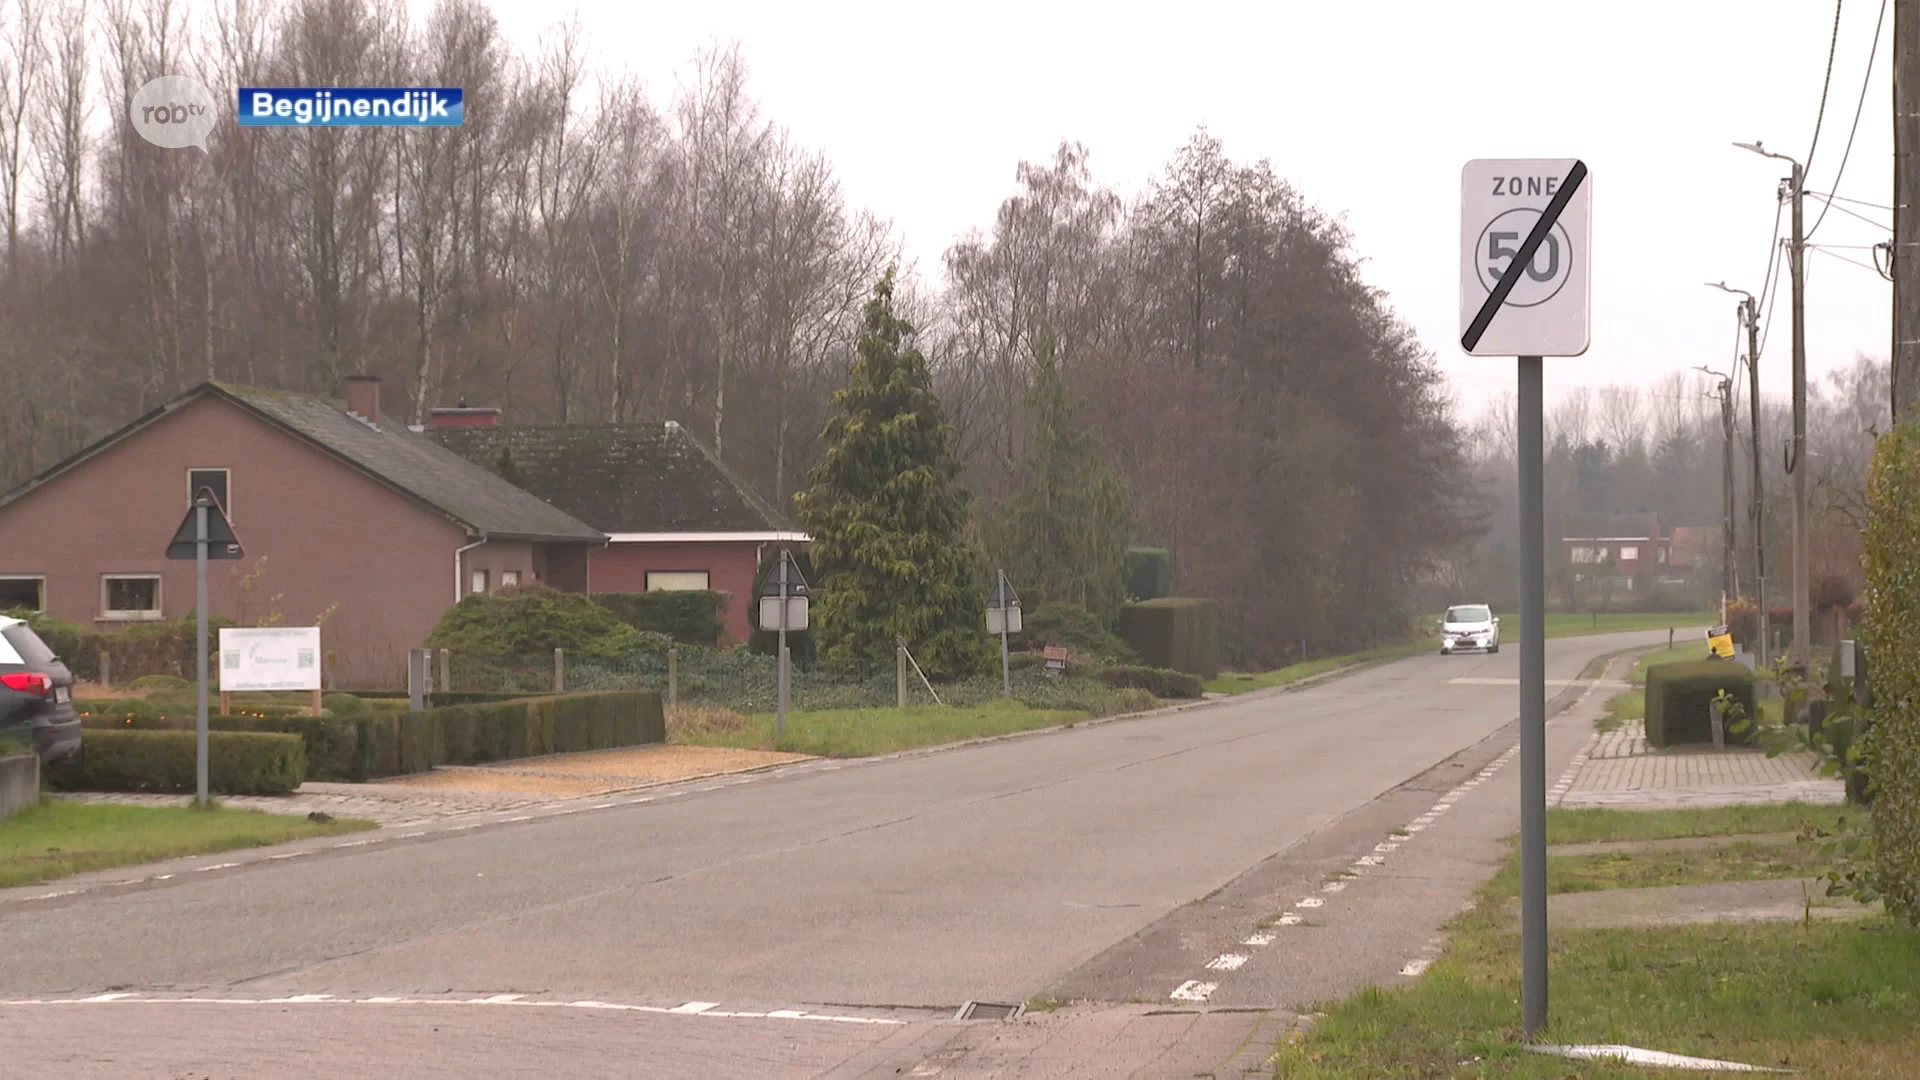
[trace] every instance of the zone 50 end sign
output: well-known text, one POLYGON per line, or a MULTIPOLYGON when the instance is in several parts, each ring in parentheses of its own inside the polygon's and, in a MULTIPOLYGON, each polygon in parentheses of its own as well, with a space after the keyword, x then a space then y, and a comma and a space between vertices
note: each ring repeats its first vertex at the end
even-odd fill
POLYGON ((1592 179, 1584 163, 1576 159, 1481 159, 1467 162, 1462 173, 1461 347, 1476 356, 1579 356, 1590 343, 1590 280, 1592 179))

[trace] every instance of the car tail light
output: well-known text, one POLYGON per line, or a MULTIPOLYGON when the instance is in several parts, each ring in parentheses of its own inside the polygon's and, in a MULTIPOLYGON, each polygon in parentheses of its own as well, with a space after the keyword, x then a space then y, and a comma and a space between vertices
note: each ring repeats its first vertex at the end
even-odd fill
POLYGON ((46 674, 34 672, 0 673, 0 684, 12 690, 46 696, 51 694, 53 687, 52 679, 46 674))

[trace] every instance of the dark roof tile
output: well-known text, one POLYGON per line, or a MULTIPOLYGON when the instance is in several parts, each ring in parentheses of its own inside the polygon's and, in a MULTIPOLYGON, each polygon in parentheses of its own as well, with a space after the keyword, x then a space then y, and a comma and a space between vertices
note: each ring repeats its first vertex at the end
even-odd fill
POLYGON ((787 518, 746 486, 685 429, 670 420, 664 423, 608 425, 518 425, 432 428, 429 433, 445 447, 608 533, 719 532, 786 532, 794 528, 787 518))

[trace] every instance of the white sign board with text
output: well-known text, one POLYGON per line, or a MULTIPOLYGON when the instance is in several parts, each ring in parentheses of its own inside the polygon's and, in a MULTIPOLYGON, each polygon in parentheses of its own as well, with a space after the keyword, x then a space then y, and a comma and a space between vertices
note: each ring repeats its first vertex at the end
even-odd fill
POLYGON ((1589 348, 1591 325, 1590 285, 1592 176, 1578 159, 1479 159, 1468 162, 1462 170, 1461 260, 1460 299, 1462 347, 1473 356, 1579 356, 1589 348), (1557 204, 1560 211, 1489 320, 1475 324, 1542 216, 1557 204))
POLYGON ((322 686, 320 627, 266 627, 262 628, 220 628, 219 633, 219 690, 223 692, 320 690, 322 686))

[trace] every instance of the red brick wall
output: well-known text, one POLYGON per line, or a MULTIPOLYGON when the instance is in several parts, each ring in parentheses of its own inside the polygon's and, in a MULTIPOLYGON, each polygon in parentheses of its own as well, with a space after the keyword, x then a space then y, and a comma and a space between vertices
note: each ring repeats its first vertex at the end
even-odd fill
POLYGON ((750 633, 755 604, 751 594, 760 544, 751 542, 693 543, 613 543, 604 549, 593 550, 590 559, 591 588, 594 593, 646 592, 646 574, 650 571, 708 571, 710 588, 732 594, 721 614, 729 635, 734 642, 745 641, 750 633))
MULTIPOLYGON (((187 509, 187 468, 229 468, 232 516, 247 557, 210 564, 210 613, 257 624, 270 609, 284 626, 310 625, 325 612, 322 639, 344 688, 403 685, 406 649, 418 646, 454 597, 453 551, 467 541, 459 528, 434 512, 218 398, 202 397, 0 511, 0 574, 45 574, 47 609, 59 618, 107 630, 122 625, 100 620, 102 573, 152 573, 162 575, 162 614, 170 620, 190 613, 194 600, 193 563, 165 559, 164 549, 187 509), (241 578, 257 571, 259 576, 243 607, 241 578)), ((530 545, 490 544, 469 552, 470 566, 486 565, 496 586, 500 569, 517 567, 526 581, 534 567, 530 545)))

